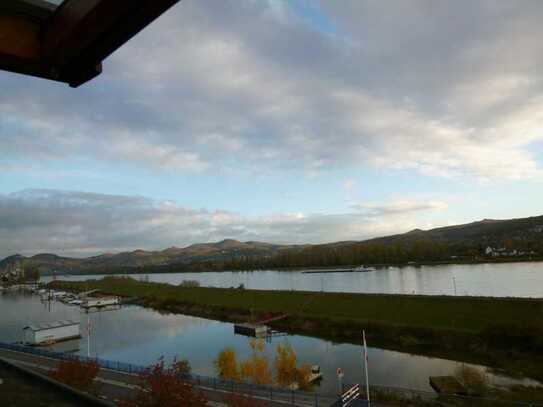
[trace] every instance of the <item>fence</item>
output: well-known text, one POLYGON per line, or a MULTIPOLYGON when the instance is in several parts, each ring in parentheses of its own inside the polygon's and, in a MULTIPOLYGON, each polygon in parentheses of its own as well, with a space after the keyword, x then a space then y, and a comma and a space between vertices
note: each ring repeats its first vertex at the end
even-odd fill
MULTIPOLYGON (((418 390, 372 385, 370 389, 370 396, 373 401, 372 405, 423 406, 438 406, 442 407, 457 406, 482 407, 490 406, 505 407, 543 407, 543 403, 501 400, 487 398, 449 395, 438 395, 434 392, 427 392, 418 390)), ((224 380, 217 378, 202 376, 193 374, 186 377, 188 381, 200 387, 220 391, 238 393, 273 401, 300 406, 316 406, 320 407, 341 406, 341 399, 336 395, 289 390, 271 386, 224 380)), ((43 349, 14 344, 0 343, 0 349, 11 350, 61 360, 76 360, 84 363, 95 362, 102 368, 130 374, 139 374, 148 372, 150 368, 132 364, 87 357, 78 355, 55 352, 43 349)), ((361 389, 361 398, 366 399, 365 389, 361 389)))
MULTIPOLYGON (((337 400, 337 396, 324 394, 291 390, 265 385, 259 385, 248 383, 231 381, 222 379, 191 374, 186 377, 188 381, 199 387, 217 391, 232 392, 243 394, 258 398, 300 406, 312 406, 327 407, 333 404, 337 400)), ((0 343, 0 349, 10 350, 30 354, 61 360, 72 361, 76 360, 85 363, 91 362, 96 363, 102 368, 130 374, 141 374, 149 371, 150 368, 132 364, 95 358, 90 358, 79 355, 55 352, 39 348, 30 347, 22 345, 0 343)))
MULTIPOLYGON (((428 406, 451 407, 455 406, 472 407, 485 407, 489 406, 504 407, 542 407, 543 403, 480 397, 453 395, 437 394, 434 392, 392 387, 371 385, 370 388, 370 398, 378 402, 387 405, 418 406, 428 406)), ((366 399, 366 391, 362 388, 361 397, 366 399)))

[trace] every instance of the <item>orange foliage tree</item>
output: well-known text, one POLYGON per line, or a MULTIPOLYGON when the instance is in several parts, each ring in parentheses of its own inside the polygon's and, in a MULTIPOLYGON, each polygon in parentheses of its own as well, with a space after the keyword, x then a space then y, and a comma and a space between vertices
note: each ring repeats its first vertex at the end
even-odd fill
POLYGON ((276 357, 274 362, 276 382, 281 386, 287 387, 297 382, 299 388, 305 390, 310 388, 309 377, 310 377, 311 369, 309 365, 305 364, 299 367, 298 366, 297 355, 288 341, 283 344, 278 344, 276 351, 276 357))
POLYGON ((277 353, 274 364, 276 372, 276 381, 281 386, 288 386, 296 380, 297 366, 297 356, 292 347, 287 341, 285 344, 278 344, 276 351, 277 353))
POLYGON ((264 354, 265 346, 263 340, 251 340, 250 345, 252 349, 252 354, 247 360, 241 363, 240 369, 241 377, 256 384, 268 384, 272 383, 272 373, 269 364, 268 359, 264 354))
POLYGON ((311 373, 311 368, 308 364, 304 364, 300 366, 300 367, 296 369, 296 373, 295 382, 297 383, 300 390, 310 390, 312 386, 309 380, 311 373))
POLYGON ((154 365, 146 372, 140 374, 140 382, 134 398, 120 403, 120 407, 202 407, 207 406, 207 401, 204 395, 199 391, 186 379, 191 370, 188 361, 184 360, 179 361, 175 359, 170 367, 166 367, 162 358, 158 363, 154 365))
POLYGON ((214 363, 217 372, 219 377, 224 380, 233 380, 238 381, 241 377, 240 370, 235 350, 231 346, 221 351, 217 359, 214 363))
POLYGON ((276 349, 276 356, 274 362, 275 375, 271 371, 268 359, 264 353, 265 349, 265 343, 261 340, 252 339, 249 343, 252 350, 251 356, 245 361, 238 362, 234 348, 225 348, 214 362, 217 373, 220 378, 224 379, 237 381, 243 379, 258 384, 271 384, 275 376, 275 381, 279 386, 287 387, 296 383, 300 389, 308 390, 311 386, 309 380, 311 372, 310 366, 306 364, 299 366, 296 354, 290 343, 279 344, 276 349))
POLYGON ((99 371, 99 365, 95 362, 84 363, 78 360, 74 360, 72 361, 60 361, 55 369, 49 373, 49 377, 79 390, 88 392, 91 391, 96 390, 96 385, 94 381, 99 371))

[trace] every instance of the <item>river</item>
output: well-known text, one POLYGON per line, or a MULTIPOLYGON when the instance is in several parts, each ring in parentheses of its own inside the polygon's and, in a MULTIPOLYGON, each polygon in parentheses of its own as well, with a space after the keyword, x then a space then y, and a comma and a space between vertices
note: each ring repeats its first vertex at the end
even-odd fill
MULTIPOLYGON (((39 296, 17 292, 0 293, 0 342, 19 342, 22 337, 22 328, 28 324, 70 319, 81 322, 83 339, 54 345, 52 349, 86 355, 90 347, 90 354, 100 358, 145 365, 155 362, 162 356, 167 360, 172 360, 176 355, 189 360, 194 373, 214 376, 213 361, 221 350, 228 346, 234 347, 239 357, 244 359, 249 353, 248 338, 234 334, 232 324, 184 315, 162 314, 156 311, 132 305, 116 310, 90 314, 91 322, 91 337, 89 346, 87 331, 87 314, 82 313, 78 307, 68 306, 58 302, 42 302, 39 296)), ((453 374, 463 364, 454 361, 373 348, 369 343, 369 375, 371 384, 426 390, 431 390, 428 384, 428 376, 453 374)), ((296 351, 300 362, 320 365, 324 375, 320 391, 333 393, 337 387, 336 370, 339 366, 345 373, 345 382, 361 382, 363 376, 362 347, 349 344, 337 344, 315 338, 295 335, 275 338, 265 346, 271 361, 273 352, 278 342, 289 341, 296 351)), ((474 366, 487 373, 491 382, 497 384, 521 383, 526 384, 537 384, 531 380, 510 378, 498 375, 483 366, 474 366)))
MULTIPOLYGON (((203 286, 228 287, 236 287, 242 284, 249 289, 301 290, 318 291, 370 293, 413 294, 434 295, 439 294, 508 297, 543 297, 543 262, 520 262, 518 263, 481 264, 393 267, 384 268, 371 272, 344 272, 309 274, 302 271, 283 271, 269 270, 246 272, 166 273, 145 275, 151 281, 178 284, 184 280, 197 280, 203 286)), ((89 278, 101 278, 101 275, 89 276, 61 276, 66 280, 83 280, 89 278)), ((144 278, 140 275, 133 275, 134 278, 144 278)))

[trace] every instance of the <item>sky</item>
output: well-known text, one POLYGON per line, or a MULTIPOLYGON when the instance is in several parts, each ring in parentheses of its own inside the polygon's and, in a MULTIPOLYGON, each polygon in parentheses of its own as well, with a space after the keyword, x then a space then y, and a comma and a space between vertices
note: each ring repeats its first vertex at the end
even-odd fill
POLYGON ((318 243, 366 238, 493 218, 505 219, 543 214, 543 41, 543 1, 512 2, 508 0, 406 0, 401 2, 376 0, 183 0, 107 59, 102 76, 76 89, 57 83, 0 71, 0 258, 17 252, 27 255, 48 252, 79 257, 140 248, 154 250, 231 238, 282 243, 318 243))

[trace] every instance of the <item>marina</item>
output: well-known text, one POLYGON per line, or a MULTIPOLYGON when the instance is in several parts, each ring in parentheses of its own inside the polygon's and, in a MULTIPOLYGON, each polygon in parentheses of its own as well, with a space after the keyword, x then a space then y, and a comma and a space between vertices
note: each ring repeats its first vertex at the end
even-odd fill
MULTIPOLYGON (((43 347, 45 349, 92 357, 145 366, 157 362, 162 356, 167 363, 175 357, 188 358, 194 373, 206 376, 216 376, 214 362, 220 351, 231 346, 241 360, 251 356, 250 337, 234 334, 234 324, 179 314, 165 314, 135 305, 123 305, 113 310, 98 307, 87 314, 85 309, 64 303, 59 300, 42 301, 39 295, 32 294, 28 291, 17 292, 6 292, 0 295, 0 342, 9 343, 21 342, 22 329, 33 321, 44 323, 66 320, 80 321, 82 338, 73 341, 56 343, 43 347), (89 320, 91 328, 89 337, 89 320)), ((434 392, 429 383, 429 376, 454 376, 457 370, 463 366, 471 366, 486 374, 492 383, 498 385, 517 383, 532 385, 539 382, 525 378, 514 378, 501 374, 483 366, 439 358, 435 358, 371 347, 371 342, 368 352, 371 368, 371 384, 407 388, 421 391, 434 392)), ((265 354, 273 361, 277 345, 288 341, 296 352, 298 360, 302 363, 319 365, 323 380, 315 382, 316 387, 325 392, 334 391, 337 387, 336 371, 339 366, 345 374, 346 382, 361 382, 361 344, 335 343, 321 339, 305 336, 284 334, 280 337, 271 336, 265 343, 265 354)))
POLYGON ((92 298, 88 297, 80 303, 81 307, 86 308, 105 307, 119 305, 121 300, 117 297, 103 296, 105 297, 98 297, 92 298))

